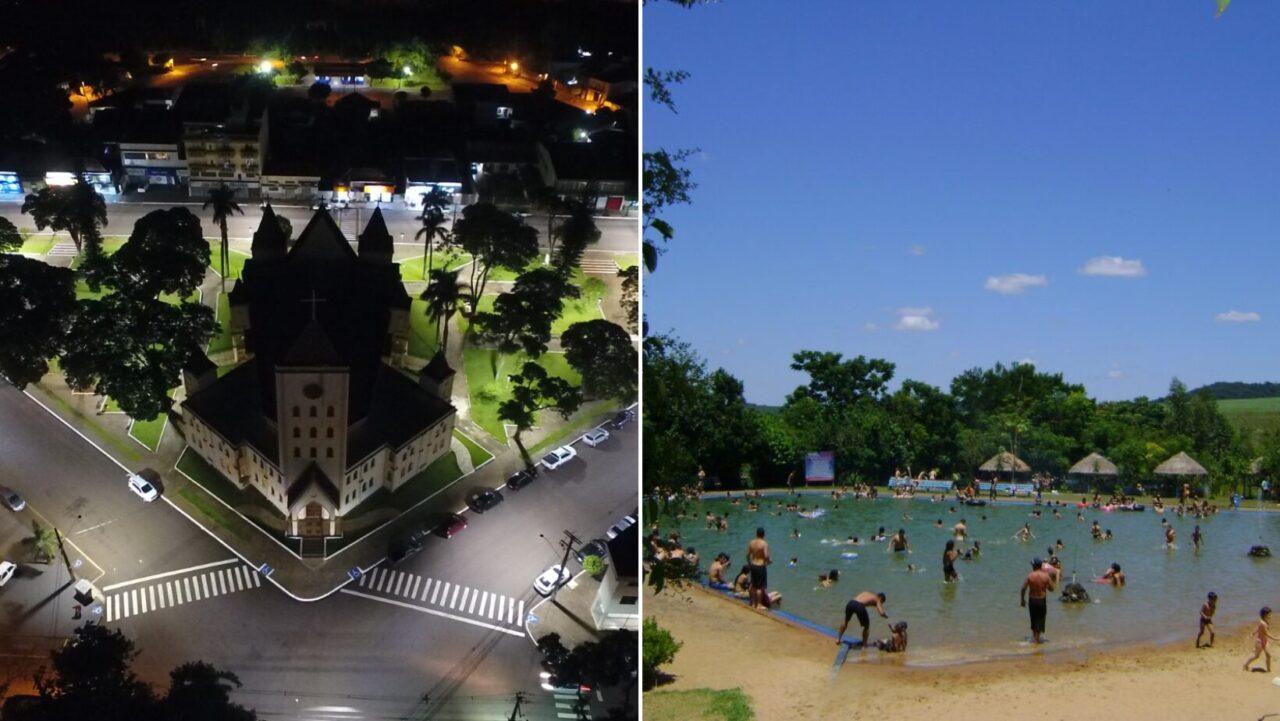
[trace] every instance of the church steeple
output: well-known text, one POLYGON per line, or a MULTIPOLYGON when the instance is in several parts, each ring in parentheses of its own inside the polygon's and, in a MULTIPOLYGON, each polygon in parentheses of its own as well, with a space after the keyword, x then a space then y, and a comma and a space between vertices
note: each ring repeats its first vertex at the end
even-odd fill
POLYGON ((287 252, 287 242, 278 220, 269 202, 265 206, 259 226, 253 235, 251 247, 252 257, 256 259, 269 259, 281 257, 287 252))
POLYGON ((392 260, 394 249, 393 240, 379 208, 375 208, 363 232, 359 235, 358 254, 361 259, 376 263, 389 264, 392 260))

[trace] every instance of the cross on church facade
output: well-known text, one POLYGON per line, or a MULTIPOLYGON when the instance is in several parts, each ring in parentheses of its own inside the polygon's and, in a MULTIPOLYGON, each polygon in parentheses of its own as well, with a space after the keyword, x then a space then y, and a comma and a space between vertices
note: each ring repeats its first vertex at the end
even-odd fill
POLYGON ((311 290, 309 299, 305 298, 298 302, 310 304, 311 316, 311 320, 315 321, 316 303, 325 302, 326 299, 316 297, 316 292, 313 287, 311 290))

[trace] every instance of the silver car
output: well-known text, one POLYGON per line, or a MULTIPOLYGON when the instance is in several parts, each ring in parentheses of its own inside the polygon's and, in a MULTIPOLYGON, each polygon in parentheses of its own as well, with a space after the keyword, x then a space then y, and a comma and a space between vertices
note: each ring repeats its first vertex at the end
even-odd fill
POLYGON ((17 493, 13 490, 7 487, 0 486, 0 502, 16 513, 25 509, 26 504, 25 500, 17 493))

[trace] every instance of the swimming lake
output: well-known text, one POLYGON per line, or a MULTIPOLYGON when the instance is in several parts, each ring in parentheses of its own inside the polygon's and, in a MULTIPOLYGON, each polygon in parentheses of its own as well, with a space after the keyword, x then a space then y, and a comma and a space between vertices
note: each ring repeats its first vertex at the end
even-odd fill
MULTIPOLYGON (((1246 555, 1252 545, 1263 544, 1280 554, 1280 515, 1224 510, 1209 518, 1178 517, 1171 506, 1163 514, 1077 509, 1070 496, 1046 496, 1046 506, 1001 502, 981 508, 925 499, 831 500, 830 495, 800 495, 801 509, 822 508, 822 515, 811 519, 777 505, 784 496, 764 496, 758 512, 747 512, 747 501, 709 500, 688 503, 684 519, 662 518, 661 532, 679 531, 684 549, 696 548, 704 574, 719 551, 731 555, 730 580, 745 563, 746 549, 758 526, 765 528, 773 562, 769 569, 769 588, 783 593, 780 609, 833 630, 842 622, 845 603, 861 590, 886 593, 888 618, 910 622, 909 663, 927 665, 959 663, 1030 653, 1028 614, 1018 603, 1019 590, 1035 556, 1046 558, 1059 539, 1064 585, 1074 577, 1087 588, 1091 601, 1080 605, 1059 602, 1061 588, 1050 594, 1045 651, 1080 649, 1120 643, 1194 640, 1199 608, 1209 590, 1219 594, 1217 624, 1220 628, 1252 619, 1263 604, 1280 609, 1280 557, 1256 559, 1246 555), (983 552, 972 561, 957 560, 960 582, 943 583, 942 556, 946 541, 954 539, 953 526, 964 518, 969 540, 957 546, 968 549, 977 540, 983 552), (890 553, 887 543, 869 541, 881 525, 890 534, 905 528, 913 553, 890 553), (1123 589, 1093 582, 1113 562, 1120 564, 1128 579, 1123 589), (705 514, 728 515, 729 530, 709 529, 705 520, 705 514), (1113 533, 1113 541, 1094 541, 1089 530, 1093 521, 1113 533), (1162 518, 1176 530, 1176 549, 1165 548, 1162 518), (822 589, 817 580, 832 569, 840 570, 839 582, 822 589), (1013 536, 1028 521, 1036 538, 1023 542, 1013 536), (1197 524, 1205 538, 1199 551, 1193 548, 1191 536, 1197 524), (1049 499, 1062 502, 1055 519, 1049 499), (861 545, 847 544, 848 536, 858 536, 861 545)), ((871 640, 888 635, 888 622, 872 613, 871 640)), ((861 630, 855 617, 847 635, 857 638, 861 630)), ((1240 641, 1219 634, 1218 643, 1240 641)))

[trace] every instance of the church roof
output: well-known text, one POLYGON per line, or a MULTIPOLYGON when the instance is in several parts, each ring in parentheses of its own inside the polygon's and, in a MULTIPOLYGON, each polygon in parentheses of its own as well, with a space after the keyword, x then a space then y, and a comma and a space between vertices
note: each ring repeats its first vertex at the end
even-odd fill
POLYGON ((449 365, 442 351, 437 351, 428 364, 421 369, 420 374, 431 378, 437 381, 442 381, 455 374, 455 371, 449 365))
POLYGON ((327 500, 331 509, 339 506, 339 494, 333 483, 315 463, 311 463, 303 473, 289 489, 287 495, 288 506, 293 510, 298 501, 314 489, 327 500))
POLYGON ((281 358, 279 364, 286 367, 339 367, 344 365, 343 358, 338 352, 317 320, 313 317, 281 358))
POLYGON ((264 251, 273 251, 283 254, 286 250, 287 240, 284 235, 277 218, 270 204, 266 203, 259 226, 252 236, 251 251, 255 253, 260 253, 264 251))
POLYGON ((375 209, 364 230, 360 235, 358 245, 360 256, 373 252, 394 253, 393 239, 388 230, 380 208, 375 209))
POLYGON ((454 411, 453 405, 423 388, 404 373, 382 364, 374 385, 370 411, 364 422, 352 428, 348 438, 346 464, 354 464, 385 444, 394 449, 399 448, 411 440, 421 432, 454 411))
POLYGON ((274 430, 268 424, 261 405, 258 385, 257 360, 250 360, 232 370, 205 389, 188 397, 183 406, 197 416, 233 445, 247 442, 268 458, 278 462, 278 439, 274 430))
POLYGON ((290 258, 311 258, 336 260, 349 259, 354 260, 356 255, 345 236, 327 211, 322 209, 313 214, 312 218, 301 234, 289 253, 290 258))
POLYGON ((207 354, 198 348, 194 347, 190 350, 183 369, 197 376, 209 371, 216 370, 216 366, 209 358, 207 354))

